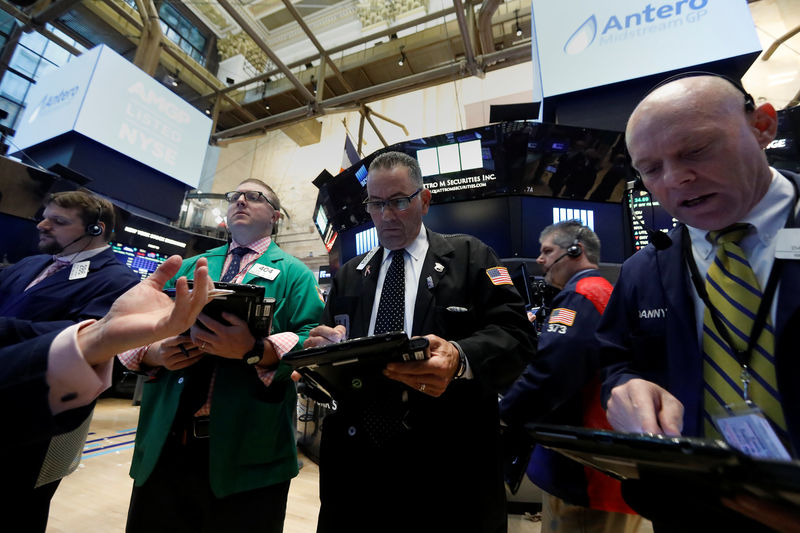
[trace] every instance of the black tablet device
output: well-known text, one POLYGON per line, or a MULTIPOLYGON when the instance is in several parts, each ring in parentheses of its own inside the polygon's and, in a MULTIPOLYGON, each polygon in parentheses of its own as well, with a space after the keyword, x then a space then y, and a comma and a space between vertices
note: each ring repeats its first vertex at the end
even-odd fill
POLYGON ((428 341, 423 336, 409 339, 405 333, 399 331, 352 339, 324 346, 306 349, 286 354, 282 360, 297 369, 308 367, 313 368, 323 365, 339 366, 353 364, 366 364, 378 363, 383 365, 391 361, 403 361, 422 360, 428 357, 428 341))
MULTIPOLYGON (((231 313, 248 323, 249 329, 253 335, 262 338, 268 336, 270 332, 275 302, 274 298, 265 297, 265 287, 257 285, 214 282, 214 291, 218 294, 205 305, 202 312, 211 318, 225 324, 229 324, 222 316, 223 312, 231 313)), ((164 292, 174 298, 174 289, 168 289, 164 292)), ((189 287, 192 288, 192 280, 189 280, 189 287)), ((197 321, 197 325, 204 327, 201 322, 197 321)))
POLYGON ((723 494, 741 491, 800 506, 800 462, 760 459, 749 456, 720 440, 689 437, 626 433, 607 430, 540 424, 532 424, 525 427, 535 442, 618 479, 651 479, 660 477, 678 478, 723 494))
POLYGON ((429 358, 428 341, 425 337, 408 338, 404 332, 392 332, 373 336, 351 339, 339 343, 288 353, 281 360, 299 371, 308 384, 336 400, 340 401, 347 397, 352 399, 367 396, 386 379, 381 373, 387 363, 395 361, 417 361, 429 358))

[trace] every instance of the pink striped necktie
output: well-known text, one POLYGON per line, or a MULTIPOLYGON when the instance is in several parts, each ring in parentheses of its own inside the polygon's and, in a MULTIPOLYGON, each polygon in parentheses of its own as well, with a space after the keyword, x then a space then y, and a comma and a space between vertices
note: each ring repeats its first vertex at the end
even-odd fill
POLYGON ((41 273, 32 281, 28 285, 25 290, 27 290, 39 283, 56 272, 67 266, 71 264, 70 260, 63 259, 63 258, 54 256, 53 262, 41 273))

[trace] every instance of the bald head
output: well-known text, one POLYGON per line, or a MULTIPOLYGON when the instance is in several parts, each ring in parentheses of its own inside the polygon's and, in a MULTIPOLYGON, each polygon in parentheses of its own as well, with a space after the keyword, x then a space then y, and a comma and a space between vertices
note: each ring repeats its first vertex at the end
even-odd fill
POLYGON ((676 80, 659 87, 646 96, 635 108, 629 119, 626 130, 626 140, 630 139, 632 127, 642 118, 654 113, 667 112, 676 108, 683 108, 699 115, 710 118, 717 114, 734 115, 738 114, 745 118, 745 97, 736 87, 723 78, 712 76, 696 76, 676 80))
POLYGON ((745 111, 744 95, 728 81, 714 76, 699 76, 679 79, 658 88, 644 98, 634 110, 626 127, 626 140, 633 165, 639 172, 647 188, 671 215, 691 226, 703 229, 720 229, 743 219, 765 194, 772 177, 763 149, 774 137, 777 124, 774 108, 767 103, 752 111, 745 111))

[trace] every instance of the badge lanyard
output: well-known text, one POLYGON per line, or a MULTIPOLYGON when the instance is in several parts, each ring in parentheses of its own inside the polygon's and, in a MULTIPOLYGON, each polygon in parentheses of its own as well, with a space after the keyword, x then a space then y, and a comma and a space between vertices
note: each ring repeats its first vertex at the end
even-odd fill
MULTIPOLYGON (((732 341, 728 330, 722 323, 719 311, 711 303, 706 290, 704 281, 700 275, 691 248, 691 239, 685 224, 682 228, 682 255, 689 267, 692 281, 697 293, 710 313, 711 318, 717 330, 731 350, 742 369, 740 378, 743 386, 743 399, 748 404, 752 403, 749 397, 749 385, 750 379, 749 366, 753 350, 766 324, 767 316, 771 308, 784 260, 775 257, 768 279, 749 337, 746 349, 742 350, 736 348, 732 341)), ((790 228, 794 227, 795 214, 800 196, 797 185, 794 180, 789 179, 794 189, 794 200, 783 228, 790 228)))

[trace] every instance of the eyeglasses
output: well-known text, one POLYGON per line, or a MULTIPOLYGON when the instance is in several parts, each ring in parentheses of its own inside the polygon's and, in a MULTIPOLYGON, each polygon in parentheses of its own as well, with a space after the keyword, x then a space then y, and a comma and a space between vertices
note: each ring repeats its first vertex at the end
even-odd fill
POLYGON ((225 193, 224 195, 228 203, 236 203, 242 194, 248 202, 255 203, 259 203, 265 200, 275 211, 279 210, 261 191, 233 191, 225 193))
POLYGON ((417 196, 421 192, 422 188, 418 188, 416 192, 408 196, 397 197, 386 200, 379 200, 371 201, 365 200, 363 204, 368 212, 372 214, 382 213, 385 208, 390 206, 393 210, 402 211, 408 209, 413 198, 417 196))

